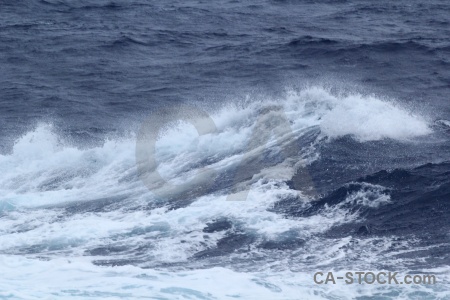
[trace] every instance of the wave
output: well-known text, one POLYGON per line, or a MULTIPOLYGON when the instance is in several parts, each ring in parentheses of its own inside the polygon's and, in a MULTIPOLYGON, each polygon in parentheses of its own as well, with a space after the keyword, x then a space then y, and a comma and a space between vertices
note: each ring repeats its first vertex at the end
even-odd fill
MULTIPOLYGON (((49 124, 41 124, 17 140, 10 154, 0 155, 0 167, 3 173, 0 179, 0 263, 14 279, 26 269, 45 270, 48 277, 63 278, 68 274, 88 273, 94 276, 77 281, 75 290, 65 279, 56 290, 60 296, 127 297, 127 292, 140 293, 140 282, 149 280, 161 289, 151 293, 164 298, 178 295, 209 298, 228 295, 226 291, 208 289, 210 280, 236 276, 264 297, 276 297, 280 294, 298 296, 298 289, 315 292, 322 287, 301 284, 317 269, 383 269, 410 270, 410 263, 420 257, 439 265, 438 260, 427 257, 436 251, 448 251, 447 241, 438 235, 448 231, 446 225, 438 220, 446 220, 448 192, 448 164, 427 165, 414 169, 386 170, 348 182, 324 196, 308 193, 312 183, 305 179, 298 185, 288 183, 299 169, 306 173, 310 164, 320 161, 321 146, 331 145, 338 139, 353 139, 355 144, 378 142, 417 143, 422 136, 433 132, 426 119, 393 101, 360 94, 337 94, 319 86, 298 91, 289 91, 283 99, 255 100, 244 105, 230 104, 209 114, 216 127, 215 132, 199 135, 193 125, 185 122, 170 122, 162 131, 156 144, 158 171, 165 180, 175 184, 187 182, 205 167, 216 170, 219 175, 212 187, 197 194, 189 202, 183 202, 184 194, 175 202, 157 198, 139 179, 135 158, 136 136, 110 137, 97 147, 73 146, 49 124), (425 239, 428 226, 419 231, 417 221, 424 225, 426 220, 435 220, 433 244, 425 239), (125 279, 127 284, 114 284, 114 291, 104 289, 96 280, 125 279), (228 195, 249 189, 246 201, 227 201, 228 195), (264 135, 273 131, 272 138, 264 135), (184 279, 175 285, 176 278, 184 279), (428 203, 429 196, 436 199, 428 203), (297 283, 293 285, 292 273, 297 283)), ((237 284, 234 296, 248 298, 249 294, 237 284)), ((0 285, 0 296, 7 288, 14 296, 21 291, 0 285)), ((323 294, 313 294, 318 299, 328 298, 329 294, 324 286, 323 294)), ((423 292, 431 295, 434 291, 424 287, 423 292)), ((395 290, 408 296, 408 290, 395 290)))
MULTIPOLYGON (((210 114, 217 128, 216 132, 199 136, 192 125, 184 123, 173 124, 156 143, 156 158, 159 163, 158 171, 168 180, 174 183, 187 181, 206 166, 224 174, 221 179, 222 183, 216 186, 217 191, 238 184, 236 180, 223 178, 232 175, 231 170, 241 164, 242 180, 247 177, 247 186, 271 175, 287 181, 300 165, 306 165, 317 158, 316 144, 348 136, 361 143, 386 139, 408 142, 433 131, 425 119, 393 101, 359 94, 337 95, 322 87, 312 87, 298 92, 290 91, 283 99, 261 100, 245 105, 230 105, 210 114), (272 120, 281 110, 290 125, 291 134, 276 140, 260 140, 253 134, 258 130, 270 132, 280 125, 275 122, 261 123, 261 119, 272 120), (256 167, 242 166, 241 159, 250 159, 256 167), (254 145, 249 149, 249 141, 254 145), (280 162, 280 152, 284 155, 280 162)), ((140 197, 147 192, 137 177, 134 152, 136 136, 107 139, 101 146, 86 149, 68 145, 63 136, 58 136, 50 124, 42 124, 16 140, 12 153, 0 156, 0 168, 4 170, 0 183, 3 203, 22 206, 38 206, 76 201, 99 199, 111 196, 130 197, 140 197)))

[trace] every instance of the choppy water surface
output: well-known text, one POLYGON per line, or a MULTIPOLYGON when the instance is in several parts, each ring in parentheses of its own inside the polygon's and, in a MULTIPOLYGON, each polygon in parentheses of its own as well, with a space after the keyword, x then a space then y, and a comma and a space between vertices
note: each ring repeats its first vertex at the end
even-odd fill
POLYGON ((445 1, 231 1, 220 3, 196 1, 26 1, 0 1, 0 173, 0 299, 395 299, 450 299, 450 221, 450 104, 450 5, 445 1), (174 184, 186 183, 205 170, 215 171, 207 185, 191 184, 186 192, 162 196, 158 181, 150 191, 135 161, 142 121, 187 105, 207 113, 215 129, 199 135, 194 125, 184 122, 167 123, 155 144, 155 159, 161 179, 174 184), (349 270, 436 274, 437 285, 315 285, 313 279, 314 272, 344 272, 349 270), (227 201, 242 191, 249 191, 245 201, 227 201))

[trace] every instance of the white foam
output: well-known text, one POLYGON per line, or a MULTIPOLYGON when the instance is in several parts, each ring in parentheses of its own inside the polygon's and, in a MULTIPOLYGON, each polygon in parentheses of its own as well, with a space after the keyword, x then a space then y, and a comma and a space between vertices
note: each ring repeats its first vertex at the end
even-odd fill
MULTIPOLYGON (((290 232, 307 241, 304 252, 298 251, 298 269, 307 262, 325 267, 335 264, 347 263, 352 243, 352 238, 316 240, 315 236, 334 226, 351 222, 361 217, 357 212, 350 213, 343 205, 329 207, 310 217, 286 217, 269 210, 280 199, 293 199, 299 206, 308 205, 309 197, 291 189, 283 182, 292 176, 296 168, 319 158, 313 143, 301 147, 298 152, 274 166, 255 171, 253 177, 237 188, 250 188, 247 200, 240 202, 227 201, 227 189, 199 196, 193 203, 182 209, 170 210, 164 207, 151 210, 126 210, 127 206, 144 207, 154 199, 137 176, 134 137, 106 140, 102 146, 85 149, 70 146, 45 123, 18 139, 11 154, 0 156, 0 188, 2 209, 10 211, 0 219, 0 252, 11 253, 37 246, 52 246, 40 253, 23 256, 1 256, 2 271, 7 275, 0 278, 0 297, 31 299, 46 298, 50 295, 60 298, 84 299, 88 297, 118 298, 145 297, 180 299, 192 298, 297 299, 301 295, 310 299, 351 299, 358 295, 367 295, 378 290, 356 290, 350 287, 318 287, 312 283, 312 275, 306 271, 290 272, 294 262, 285 257, 274 263, 280 272, 241 273, 221 268, 169 273, 130 267, 95 267, 84 251, 112 244, 130 247, 149 246, 143 259, 163 263, 187 263, 195 253, 214 247, 225 236, 225 232, 203 233, 206 223, 222 218, 230 219, 240 230, 261 240, 274 239, 290 232), (67 215, 60 209, 26 209, 32 207, 79 202, 113 197, 126 198, 126 204, 110 211, 82 213, 67 215), (39 261, 37 256, 48 256, 50 261, 39 261)), ((333 139, 348 135, 361 142, 389 138, 405 142, 430 132, 428 125, 422 118, 389 101, 361 95, 342 96, 333 94, 322 88, 312 88, 299 92, 291 92, 285 98, 256 101, 243 108, 231 105, 211 115, 218 129, 216 133, 199 136, 192 126, 181 126, 170 128, 156 144, 160 172, 166 179, 187 181, 206 165, 221 171, 237 164, 246 155, 259 156, 266 146, 276 153, 313 128, 321 128, 322 134, 333 139), (247 147, 261 109, 271 105, 282 106, 292 129, 292 134, 286 134, 276 141, 272 139, 249 153, 247 147)), ((362 191, 349 195, 343 204, 353 203, 373 207, 390 203, 389 195, 385 194, 382 187, 369 185, 362 191)), ((373 255, 364 259, 369 265, 377 260, 385 248, 394 245, 387 239, 373 244, 367 239, 367 246, 373 255)), ((265 256, 263 250, 255 249, 249 255, 265 256)), ((117 254, 117 258, 131 258, 126 254, 117 254)))
MULTIPOLYGON (((414 299, 419 295, 420 299, 445 299, 450 297, 450 293, 446 286, 450 283, 448 270, 438 270, 438 285, 377 285, 360 284, 348 285, 338 280, 336 284, 319 285, 313 283, 314 272, 277 272, 269 271, 254 273, 250 272, 242 273, 219 267, 189 271, 167 272, 145 269, 129 266, 104 268, 92 265, 89 259, 81 257, 63 258, 47 261, 32 260, 18 256, 1 256, 0 260, 12 260, 11 267, 2 268, 3 275, 0 280, 0 297, 18 299, 47 299, 51 297, 62 299, 136 299, 141 298, 164 299, 281 299, 292 300, 301 298, 314 300, 327 299, 348 300, 350 299, 394 295, 396 299, 414 299)), ((334 276, 344 276, 346 272, 330 269, 322 272, 334 271, 334 276)))
POLYGON ((437 125, 441 125, 445 127, 450 128, 450 121, 446 120, 436 120, 435 122, 437 125))
POLYGON ((0 168, 2 172, 0 179, 1 203, 8 203, 13 206, 37 206, 95 199, 123 194, 128 194, 136 188, 126 182, 122 185, 117 184, 135 171, 134 150, 131 145, 132 140, 106 140, 103 146, 85 150, 65 145, 63 140, 54 133, 50 125, 42 124, 16 141, 12 155, 0 155, 0 168))
POLYGON ((291 93, 290 97, 303 103, 305 110, 313 111, 312 115, 321 118, 319 123, 324 134, 332 138, 338 138, 349 134, 360 142, 379 140, 387 138, 403 141, 431 133, 430 125, 421 117, 413 113, 392 100, 385 100, 372 96, 366 96, 359 94, 355 94, 336 96, 321 88, 311 88, 297 93, 291 93))
MULTIPOLYGON (((393 102, 374 97, 357 94, 342 96, 333 94, 323 88, 316 87, 297 92, 289 92, 284 99, 266 99, 252 102, 245 107, 230 105, 210 115, 216 124, 217 132, 199 136, 192 125, 176 126, 166 131, 156 145, 156 158, 159 163, 158 171, 168 180, 179 181, 187 181, 205 166, 221 171, 237 164, 245 155, 249 155, 247 147, 260 119, 260 109, 272 106, 281 106, 291 125, 292 133, 268 144, 262 140, 260 149, 253 149, 252 156, 260 155, 264 148, 270 147, 275 153, 303 134, 307 133, 310 128, 320 127, 323 135, 333 138, 349 135, 362 142, 387 138, 405 141, 431 132, 424 119, 393 102)), ((146 193, 145 188, 136 176, 135 155, 135 137, 107 139, 102 146, 82 150, 66 144, 64 138, 55 134, 51 125, 42 124, 16 141, 11 155, 0 155, 0 167, 2 174, 0 181, 1 203, 4 208, 18 206, 34 206, 102 198, 112 196, 142 195, 146 193)), ((302 161, 305 154, 304 150, 312 146, 308 144, 299 146, 298 156, 289 157, 291 161, 302 161)), ((292 164, 284 164, 286 171, 279 169, 271 174, 292 174, 292 164)), ((310 158, 317 159, 314 147, 307 150, 310 158)), ((278 126, 276 122, 270 126, 278 126)))
POLYGON ((387 192, 385 187, 379 185, 375 185, 367 183, 358 183, 364 188, 356 192, 350 193, 344 201, 339 205, 347 204, 367 206, 372 208, 376 208, 382 205, 391 203, 391 199, 389 193, 387 192))

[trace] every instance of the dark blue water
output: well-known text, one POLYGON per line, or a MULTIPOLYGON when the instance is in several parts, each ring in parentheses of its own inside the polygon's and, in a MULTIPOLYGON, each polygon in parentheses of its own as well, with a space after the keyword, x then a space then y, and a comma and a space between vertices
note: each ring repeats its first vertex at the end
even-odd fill
POLYGON ((8 245, 0 249, 2 254, 47 258, 88 257, 94 265, 109 266, 128 265, 166 270, 197 270, 219 266, 239 272, 262 272, 268 268, 298 272, 308 270, 354 268, 360 263, 369 268, 394 270, 400 266, 410 271, 444 267, 450 265, 450 121, 450 3, 444 0, 422 1, 224 1, 217 3, 206 1, 104 1, 36 0, 24 2, 0 0, 0 166, 5 177, 0 182, 3 227, 2 241, 8 245), (294 129, 305 130, 281 146, 289 153, 282 157, 272 148, 262 154, 262 159, 249 158, 242 166, 222 169, 212 188, 196 190, 166 202, 151 201, 134 169, 134 141, 121 143, 135 134, 143 120, 155 111, 187 103, 212 114, 219 131, 227 134, 189 151, 182 147, 183 135, 177 135, 166 143, 182 154, 161 156, 175 173, 223 162, 247 149, 241 138, 258 120, 249 110, 264 112, 275 104, 284 107, 294 129), (226 194, 239 185, 259 188, 271 182, 263 176, 259 184, 253 175, 269 168, 279 167, 285 158, 298 162, 306 159, 308 163, 296 167, 289 178, 283 179, 255 197, 271 199, 259 217, 270 215, 273 226, 287 229, 275 238, 256 229, 253 213, 258 206, 241 216, 236 212, 199 215, 195 226, 188 222, 184 232, 169 221, 151 219, 151 223, 117 226, 119 232, 77 236, 62 243, 47 224, 77 224, 74 220, 97 214, 106 220, 116 220, 110 215, 143 214, 149 216, 166 207, 167 220, 172 220, 171 211, 186 211, 186 216, 206 198, 226 194), (159 250, 165 247, 186 255, 179 258, 161 258, 159 250), (305 235, 296 231, 308 219, 319 227, 305 235), (340 243, 344 245, 334 254, 320 251, 340 243), (12 242, 20 232, 29 232, 22 243, 12 242), (309 196, 304 185, 314 186, 314 193, 309 196), (192 233, 198 234, 198 240, 183 237, 192 233), (291 195, 292 191, 302 191, 302 196, 291 195), (284 194, 269 194, 282 189, 284 194), (107 141, 117 141, 111 148, 107 141), (35 219, 26 216, 36 212, 35 219))
POLYGON ((79 131, 109 131, 124 127, 134 117, 159 105, 169 105, 174 102, 194 101, 206 106, 213 102, 221 102, 236 98, 243 98, 246 93, 260 92, 266 94, 278 93, 288 86, 320 81, 338 82, 345 85, 362 85, 364 89, 397 97, 402 101, 413 102, 432 111, 436 118, 448 118, 450 113, 448 105, 449 69, 449 7, 446 1, 371 2, 367 1, 261 1, 252 2, 230 1, 219 4, 199 1, 171 1, 162 3, 145 1, 32 1, 20 4, 13 1, 2 1, 1 6, 1 135, 11 137, 24 130, 23 128, 43 119, 49 119, 71 133, 79 131))

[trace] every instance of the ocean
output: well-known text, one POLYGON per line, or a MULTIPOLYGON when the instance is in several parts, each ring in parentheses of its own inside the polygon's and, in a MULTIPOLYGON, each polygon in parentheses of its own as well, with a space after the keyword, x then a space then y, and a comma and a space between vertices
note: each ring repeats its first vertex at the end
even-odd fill
POLYGON ((450 3, 446 1, 291 0, 163 1, 124 0, 0 0, 0 299, 334 299, 382 300, 389 299, 450 299, 450 3), (435 276, 437 284, 317 283, 317 272, 339 276, 362 271, 435 276))

